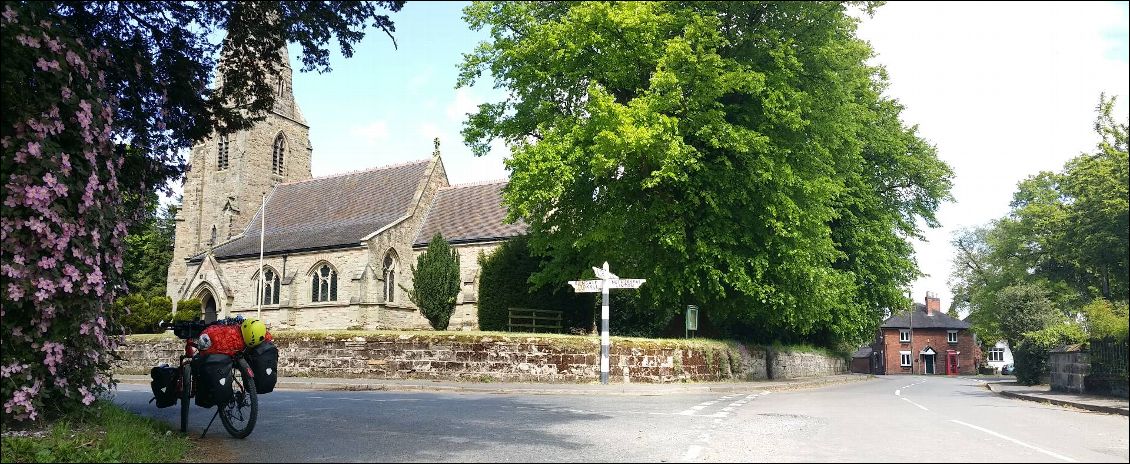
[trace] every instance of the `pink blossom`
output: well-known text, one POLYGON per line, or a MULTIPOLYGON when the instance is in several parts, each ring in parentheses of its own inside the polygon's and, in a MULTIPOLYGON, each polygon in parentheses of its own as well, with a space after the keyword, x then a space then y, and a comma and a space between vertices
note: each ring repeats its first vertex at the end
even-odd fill
POLYGON ((46 61, 44 58, 40 57, 36 64, 41 70, 46 71, 53 69, 58 71, 60 68, 59 62, 56 60, 46 61))
POLYGON ((15 301, 20 301, 24 295, 24 291, 23 287, 13 282, 8 282, 8 296, 10 300, 15 301))
POLYGON ((39 48, 39 39, 20 34, 16 36, 17 41, 26 46, 33 48, 39 48))
POLYGON ((57 263, 55 258, 45 256, 40 259, 38 263, 38 267, 45 269, 50 269, 55 268, 57 263))
POLYGON ((59 41, 54 39, 47 39, 46 43, 50 49, 54 52, 58 53, 62 48, 60 45, 59 41))
POLYGON ((14 22, 17 15, 15 11, 11 9, 11 7, 5 4, 5 10, 2 15, 7 22, 14 22))
POLYGON ((94 402, 95 398, 87 389, 84 385, 83 387, 79 387, 79 392, 82 393, 83 397, 82 401, 84 405, 89 405, 94 402))
POLYGON ((41 148, 39 142, 29 142, 27 148, 27 152, 33 156, 37 158, 41 157, 41 148))
MULTIPOLYGON (((64 100, 70 99, 73 94, 73 93, 69 87, 64 86, 61 91, 61 95, 64 100)), ((68 52, 68 56, 74 53, 72 52, 68 52)))

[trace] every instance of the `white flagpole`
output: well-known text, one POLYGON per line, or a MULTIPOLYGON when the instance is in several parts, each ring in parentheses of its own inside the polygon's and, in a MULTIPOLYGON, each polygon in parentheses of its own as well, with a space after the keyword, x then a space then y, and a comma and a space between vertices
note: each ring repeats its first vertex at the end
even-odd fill
POLYGON ((262 320, 261 314, 265 284, 265 278, 263 270, 263 254, 264 244, 265 222, 266 206, 265 202, 266 198, 266 194, 264 194, 261 209, 261 226, 260 243, 259 270, 260 280, 259 291, 257 296, 258 302, 258 319, 262 320))

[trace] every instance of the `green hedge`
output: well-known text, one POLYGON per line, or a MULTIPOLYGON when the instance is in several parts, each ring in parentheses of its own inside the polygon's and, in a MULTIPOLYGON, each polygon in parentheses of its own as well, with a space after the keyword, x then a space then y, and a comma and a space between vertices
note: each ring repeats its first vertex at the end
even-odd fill
POLYGON ((566 284, 551 288, 545 287, 532 292, 529 277, 538 270, 541 264, 540 260, 529 255, 526 236, 510 239, 489 255, 480 254, 479 260, 480 270, 478 313, 480 329, 486 331, 506 331, 508 327, 508 308, 542 309, 562 311, 563 332, 578 331, 587 331, 593 327, 595 301, 592 294, 577 294, 566 284))
POLYGON ((176 313, 170 315, 165 319, 170 319, 174 321, 188 321, 202 318, 202 310, 201 301, 197 299, 178 300, 176 313))
POLYGON ((1025 385, 1033 385, 1041 383, 1049 377, 1049 350, 1072 344, 1084 343, 1087 339, 1087 335, 1080 325, 1065 323, 1051 326, 1041 330, 1025 333, 1013 351, 1017 381, 1025 385))
POLYGON ((165 296, 145 296, 139 293, 126 295, 114 301, 111 312, 128 334, 160 333, 165 331, 157 326, 159 322, 172 320, 185 321, 201 317, 200 300, 181 300, 178 304, 178 310, 176 314, 172 314, 172 302, 170 298, 165 296))

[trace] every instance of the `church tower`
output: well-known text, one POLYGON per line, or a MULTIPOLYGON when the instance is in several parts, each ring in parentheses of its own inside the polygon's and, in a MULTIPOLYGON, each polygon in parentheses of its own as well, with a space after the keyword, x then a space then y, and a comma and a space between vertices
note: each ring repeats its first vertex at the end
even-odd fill
MULTIPOLYGON (((312 147, 309 140, 309 128, 294 98, 292 90, 292 72, 285 46, 279 52, 284 56, 272 79, 276 102, 272 111, 252 128, 223 136, 214 134, 191 148, 190 167, 184 185, 182 206, 176 217, 175 248, 168 272, 167 293, 176 301, 182 289, 187 271, 186 259, 208 250, 241 233, 255 215, 264 197, 276 184, 311 178, 311 159, 312 147)), ((222 76, 217 76, 217 85, 223 85, 222 76)))

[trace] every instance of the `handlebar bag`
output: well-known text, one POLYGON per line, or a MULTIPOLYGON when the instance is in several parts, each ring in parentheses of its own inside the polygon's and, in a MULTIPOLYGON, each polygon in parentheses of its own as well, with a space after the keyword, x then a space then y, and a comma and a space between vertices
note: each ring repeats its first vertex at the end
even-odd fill
POLYGON ((198 357, 195 368, 199 374, 197 385, 196 404, 201 407, 209 408, 218 404, 221 405, 226 404, 231 399, 233 391, 232 384, 233 379, 232 372, 233 364, 232 357, 225 354, 214 353, 198 357))
POLYGON ((169 366, 156 366, 151 369, 151 386, 156 404, 157 408, 163 408, 172 406, 178 403, 178 397, 176 389, 176 385, 179 375, 179 369, 169 366))
POLYGON ((210 326, 203 331, 201 335, 207 334, 211 341, 211 345, 208 349, 201 352, 203 354, 223 354, 229 356, 233 356, 238 352, 244 349, 244 343, 240 326, 238 325, 224 325, 219 324, 210 326))
POLYGON ((248 360, 254 375, 256 390, 258 394, 270 393, 274 388, 277 381, 278 355, 278 349, 273 343, 267 342, 263 342, 258 345, 248 350, 248 360))

